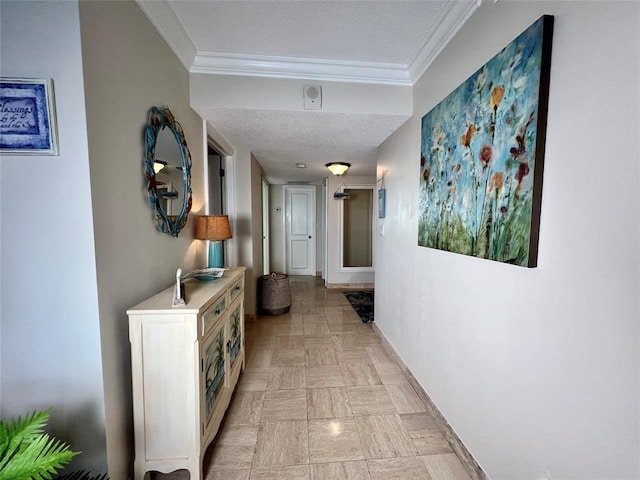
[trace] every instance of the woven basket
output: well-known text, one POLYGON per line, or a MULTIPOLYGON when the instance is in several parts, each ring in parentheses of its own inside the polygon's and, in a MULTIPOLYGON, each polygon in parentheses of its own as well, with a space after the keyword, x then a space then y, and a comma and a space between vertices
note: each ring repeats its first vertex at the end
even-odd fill
POLYGON ((260 277, 259 281, 260 301, 261 311, 266 314, 275 316, 284 314, 289 312, 291 304, 291 300, 289 280, 287 275, 279 273, 272 273, 269 275, 264 275, 260 277))

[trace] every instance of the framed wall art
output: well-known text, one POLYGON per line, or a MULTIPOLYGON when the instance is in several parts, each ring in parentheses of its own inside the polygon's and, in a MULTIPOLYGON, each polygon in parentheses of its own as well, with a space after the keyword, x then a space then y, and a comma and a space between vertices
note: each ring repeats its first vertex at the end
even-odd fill
POLYGON ((15 155, 58 155, 58 150, 53 83, 51 79, 33 79, 1 78, 0 83, 0 152, 15 155))
POLYGON ((550 73, 553 16, 543 16, 471 76, 422 118, 421 142, 418 245, 532 268, 537 265, 538 241, 550 73))
POLYGON ((378 190, 378 218, 383 219, 385 218, 386 214, 386 188, 382 188, 378 190))

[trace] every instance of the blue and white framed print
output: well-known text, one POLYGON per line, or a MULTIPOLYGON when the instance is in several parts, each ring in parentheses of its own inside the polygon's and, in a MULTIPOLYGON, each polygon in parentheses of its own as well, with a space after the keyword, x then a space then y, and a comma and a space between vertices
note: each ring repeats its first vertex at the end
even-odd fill
POLYGON ((1 78, 0 83, 0 153, 15 155, 58 155, 57 128, 55 114, 53 83, 52 79, 33 79, 1 78))

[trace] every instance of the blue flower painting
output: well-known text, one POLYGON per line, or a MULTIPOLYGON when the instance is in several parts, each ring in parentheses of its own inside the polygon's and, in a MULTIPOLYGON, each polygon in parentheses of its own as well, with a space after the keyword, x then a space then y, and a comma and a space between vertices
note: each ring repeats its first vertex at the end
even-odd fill
POLYGON ((536 267, 550 63, 553 16, 543 16, 423 117, 422 121, 418 245, 523 266, 536 267))

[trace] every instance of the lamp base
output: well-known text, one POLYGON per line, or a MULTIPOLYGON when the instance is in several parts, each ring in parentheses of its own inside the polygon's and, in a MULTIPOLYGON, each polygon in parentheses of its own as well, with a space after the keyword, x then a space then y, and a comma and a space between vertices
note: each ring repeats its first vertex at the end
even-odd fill
POLYGON ((224 260, 223 256, 222 241, 210 241, 209 246, 208 268, 223 268, 224 260))

